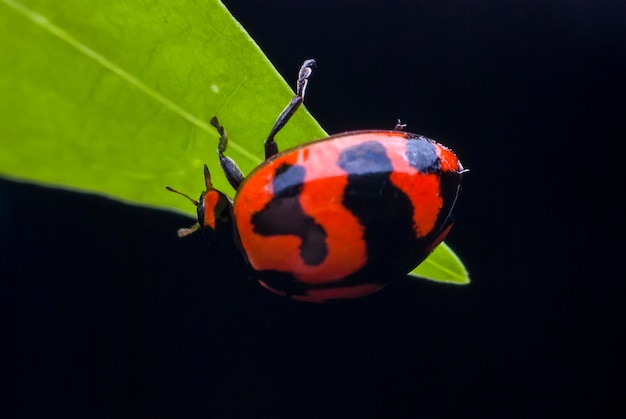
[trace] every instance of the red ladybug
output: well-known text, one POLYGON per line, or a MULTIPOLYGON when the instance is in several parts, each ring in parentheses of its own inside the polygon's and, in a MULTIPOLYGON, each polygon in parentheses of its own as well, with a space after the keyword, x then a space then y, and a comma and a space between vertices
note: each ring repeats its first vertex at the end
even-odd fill
POLYGON ((227 134, 214 116, 210 122, 220 133, 218 152, 222 169, 236 192, 234 202, 212 186, 209 170, 204 166, 206 190, 195 203, 198 208, 198 222, 191 228, 178 230, 181 237, 199 230, 211 230, 216 237, 234 237, 260 284, 271 291, 297 300, 314 302, 362 297, 378 291, 393 280, 404 276, 423 261, 446 236, 452 225, 451 214, 459 193, 463 166, 451 150, 426 137, 401 131, 404 126, 399 123, 394 130, 368 130, 342 133, 279 152, 273 138, 302 103, 314 60, 306 60, 300 69, 296 95, 278 118, 265 144, 265 161, 245 177, 232 159, 224 155, 227 145, 227 134))

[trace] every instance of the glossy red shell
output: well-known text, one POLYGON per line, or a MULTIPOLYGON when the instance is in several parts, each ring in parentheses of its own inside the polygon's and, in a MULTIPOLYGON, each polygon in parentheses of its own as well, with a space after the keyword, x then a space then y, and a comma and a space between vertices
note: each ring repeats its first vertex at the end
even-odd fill
POLYGON ((462 166, 452 151, 427 138, 399 131, 361 131, 336 135, 279 153, 256 168, 239 187, 233 205, 234 220, 243 251, 253 269, 259 273, 263 286, 279 293, 283 291, 263 281, 263 272, 286 274, 306 290, 304 294, 293 298, 315 301, 337 298, 359 297, 374 292, 386 284, 382 278, 363 279, 347 284, 342 281, 361 272, 371 259, 367 220, 390 227, 389 240, 394 240, 396 220, 394 204, 410 216, 410 222, 404 228, 423 247, 401 259, 405 273, 421 262, 430 250, 428 240, 442 240, 447 232, 441 232, 458 193, 462 166), (452 174, 456 180, 446 192, 442 188, 442 174, 452 174), (359 214, 361 206, 375 208, 390 208, 365 216, 359 214))

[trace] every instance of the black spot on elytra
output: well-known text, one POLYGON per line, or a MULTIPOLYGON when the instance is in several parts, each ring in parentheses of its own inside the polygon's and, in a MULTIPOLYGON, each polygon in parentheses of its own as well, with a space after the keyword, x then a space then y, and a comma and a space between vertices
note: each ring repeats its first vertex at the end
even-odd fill
POLYGON ((377 142, 372 141, 353 146, 343 151, 339 157, 338 164, 348 175, 348 183, 344 191, 343 205, 355 215, 364 229, 364 237, 367 248, 367 269, 383 273, 387 268, 406 264, 401 261, 406 258, 405 253, 411 248, 415 239, 412 224, 412 215, 413 209, 410 201, 406 195, 391 182, 390 177, 393 167, 384 146, 377 142))
MULTIPOLYGON (((339 157, 338 164, 348 175, 348 183, 344 191, 343 203, 358 219, 364 230, 367 252, 367 263, 361 274, 366 276, 399 275, 405 274, 424 257, 427 242, 417 237, 413 225, 413 206, 407 195, 391 182, 390 176, 393 166, 382 143, 372 141, 353 146, 344 150, 339 157)), ((419 141, 410 149, 415 163, 432 162, 428 148, 419 141)), ((430 165, 422 165, 426 170, 430 165)))
MULTIPOLYGON (((276 170, 273 182, 274 195, 271 201, 261 210, 252 216, 252 222, 255 233, 266 236, 285 235, 295 235, 301 239, 300 256, 306 265, 318 265, 324 261, 328 253, 326 242, 326 232, 314 219, 304 212, 299 200, 302 191, 305 172, 305 168, 298 165, 283 164, 276 170)), ((269 253, 273 249, 267 249, 269 253)))
POLYGON ((275 197, 291 197, 299 195, 302 190, 304 177, 306 171, 304 167, 297 165, 284 164, 276 169, 273 181, 272 180, 273 190, 275 197))
POLYGON ((386 153, 384 146, 380 143, 375 141, 371 141, 350 147, 342 151, 338 160, 338 165, 346 172, 351 175, 355 175, 370 174, 376 172, 391 172, 392 168, 392 164, 386 153))
POLYGON ((422 173, 434 173, 440 170, 441 161, 436 152, 435 145, 424 137, 419 136, 407 139, 407 145, 405 154, 410 165, 412 166, 422 173))

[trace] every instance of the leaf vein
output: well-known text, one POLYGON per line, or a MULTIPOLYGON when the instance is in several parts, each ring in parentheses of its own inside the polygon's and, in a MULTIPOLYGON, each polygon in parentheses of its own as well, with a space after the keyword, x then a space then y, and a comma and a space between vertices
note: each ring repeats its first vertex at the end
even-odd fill
MULTIPOLYGON (((29 19, 34 23, 58 38, 128 82, 147 95, 182 117, 187 121, 205 131, 213 134, 215 131, 209 124, 187 111, 182 107, 147 85, 140 80, 105 57, 73 37, 67 32, 52 23, 44 16, 16 1, 12 0, 0 0, 8 6, 29 19)), ((248 151, 235 143, 229 141, 229 147, 236 149, 241 154, 255 163, 258 162, 258 157, 248 151)))

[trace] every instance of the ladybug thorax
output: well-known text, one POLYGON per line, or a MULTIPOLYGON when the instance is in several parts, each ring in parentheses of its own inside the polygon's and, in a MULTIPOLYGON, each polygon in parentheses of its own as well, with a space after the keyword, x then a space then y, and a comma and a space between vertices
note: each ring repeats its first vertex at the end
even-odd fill
POLYGON ((200 197, 198 209, 198 218, 203 228, 208 228, 219 233, 226 232, 230 235, 232 228, 232 204, 229 198, 221 192, 215 189, 209 189, 200 197))

